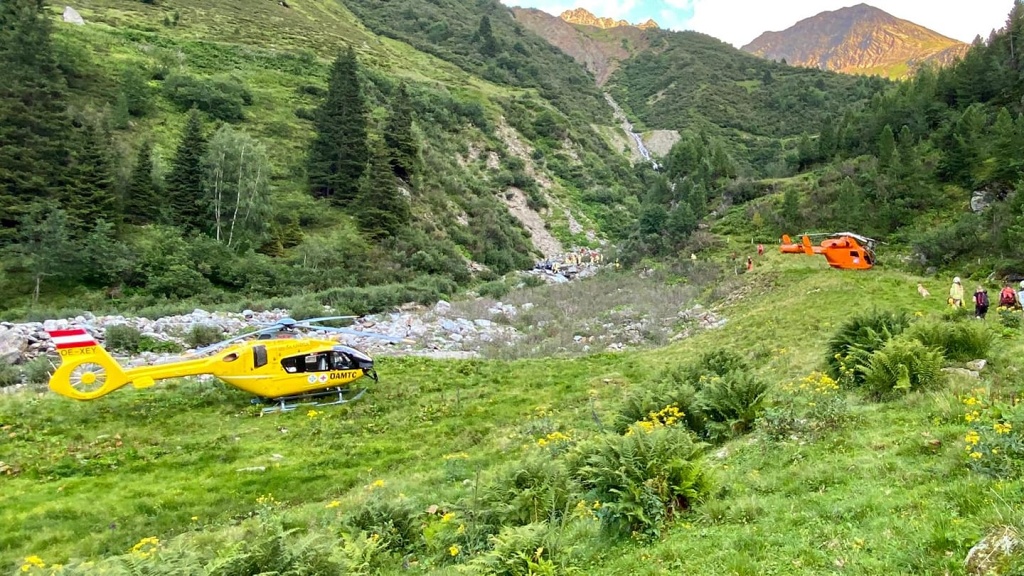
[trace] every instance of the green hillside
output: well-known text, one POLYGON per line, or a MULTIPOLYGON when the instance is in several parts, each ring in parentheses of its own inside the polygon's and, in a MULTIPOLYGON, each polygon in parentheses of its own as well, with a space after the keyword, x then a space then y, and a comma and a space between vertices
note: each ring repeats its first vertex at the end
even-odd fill
MULTIPOLYGON (((74 158, 94 149, 105 167, 87 186, 78 174, 50 170, 50 181, 9 189, 4 220, 5 275, 0 275, 1 306, 15 317, 29 313, 37 278, 48 307, 137 309, 187 298, 183 305, 237 305, 240 298, 270 306, 270 298, 289 297, 292 305, 344 304, 353 298, 373 300, 378 310, 411 299, 435 300, 478 278, 488 280, 514 269, 528 267, 541 255, 502 201, 508 187, 521 188, 535 210, 542 211, 553 235, 568 244, 589 242, 584 234, 570 234, 567 212, 593 232, 602 227, 588 216, 611 218, 615 205, 587 204, 580 191, 596 181, 613 181, 626 191, 639 185, 626 159, 611 150, 591 125, 611 111, 579 121, 579 109, 595 109, 575 91, 502 77, 487 81, 446 61, 369 31, 339 3, 310 1, 293 4, 171 1, 154 4, 95 1, 79 3, 85 27, 59 22, 56 6, 45 11, 53 29, 55 72, 40 75, 40 62, 13 50, 3 53, 10 62, 23 57, 25 85, 33 78, 46 77, 57 90, 55 119, 73 138, 55 139, 74 158), (318 108, 324 101, 331 62, 346 45, 355 48, 370 144, 385 140, 398 105, 408 107, 413 170, 400 186, 411 208, 412 225, 382 242, 369 237, 354 208, 313 199, 307 180, 307 160, 318 108), (227 247, 209 231, 193 238, 173 216, 154 217, 153 225, 139 226, 123 213, 136 182, 151 180, 156 193, 165 197, 189 108, 197 106, 207 140, 225 125, 267 151, 259 224, 242 245, 227 247), (87 241, 88 225, 76 218, 74 195, 101 195, 112 229, 101 234, 103 242, 87 241), (47 223, 42 215, 59 206, 69 215, 67 248, 46 250, 33 240, 47 223), (152 144, 152 174, 139 180, 137 168, 144 144, 152 144), (89 255, 71 265, 46 255, 71 249, 89 255), (340 285, 365 290, 330 296, 323 291, 340 285), (113 258, 107 254, 110 241, 126 247, 113 258), (162 254, 148 254, 146 245, 164 244, 162 254), (581 103, 574 108, 562 100, 571 96, 581 103), (200 272, 169 273, 173 266, 200 272), (408 102, 400 105, 400 90, 407 90, 408 102), (110 303, 103 293, 120 295, 110 303)), ((541 76, 591 83, 580 67, 524 36, 541 76)), ((501 54, 515 49, 504 21, 496 16, 493 35, 501 54)), ((210 184, 195 202, 201 212, 209 205, 210 184)), ((25 166, 12 164, 14 183, 25 166)))
MULTIPOLYGON (((792 67, 756 58, 707 35, 693 32, 672 32, 645 30, 649 47, 623 62, 609 80, 610 91, 642 124, 645 129, 671 129, 696 133, 706 132, 729 142, 729 151, 751 174, 764 175, 768 165, 784 157, 780 143, 798 136, 809 129, 816 130, 827 118, 839 116, 851 106, 865 102, 886 87, 887 83, 877 78, 854 78, 813 69, 792 67)), ((787 150, 794 145, 786 143, 787 150)))
MULTIPOLYGON (((769 253, 717 311, 729 319, 725 327, 657 351, 562 360, 439 362, 415 359, 381 361, 382 378, 358 404, 256 419, 246 396, 217 384, 184 382, 142 391, 125 390, 89 404, 29 392, 0 397, 0 419, 4 430, 2 492, 0 554, 14 570, 33 556, 47 565, 77 559, 99 560, 108 573, 236 574, 272 570, 288 573, 526 573, 531 562, 534 572, 599 574, 693 572, 709 574, 966 573, 963 560, 971 547, 992 530, 1020 530, 1020 411, 1012 401, 1021 391, 1015 375, 1021 347, 1019 328, 1005 328, 994 312, 984 324, 954 320, 939 297, 922 301, 913 286, 921 281, 935 294, 943 294, 945 281, 920 278, 890 269, 855 274, 830 270, 818 259, 769 253), (876 310, 903 313, 913 322, 907 332, 945 350, 943 364, 959 367, 977 355, 990 360, 980 380, 942 375, 907 392, 841 378, 842 387, 817 373, 828 366, 827 342, 849 318, 870 312, 876 310), (618 458, 642 469, 632 480, 613 472, 618 458), (645 406, 679 408, 681 419, 649 415, 645 406)), ((93 573, 74 562, 58 574, 93 573)))

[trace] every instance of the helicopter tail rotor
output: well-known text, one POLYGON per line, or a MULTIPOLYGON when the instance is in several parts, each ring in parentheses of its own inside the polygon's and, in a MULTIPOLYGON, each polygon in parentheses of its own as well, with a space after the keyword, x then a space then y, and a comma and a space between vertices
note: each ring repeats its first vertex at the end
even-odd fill
POLYGON ((83 327, 63 330, 48 331, 56 346, 62 362, 51 377, 49 384, 50 389, 57 393, 78 400, 89 400, 98 398, 126 385, 130 382, 121 366, 96 341, 83 327))

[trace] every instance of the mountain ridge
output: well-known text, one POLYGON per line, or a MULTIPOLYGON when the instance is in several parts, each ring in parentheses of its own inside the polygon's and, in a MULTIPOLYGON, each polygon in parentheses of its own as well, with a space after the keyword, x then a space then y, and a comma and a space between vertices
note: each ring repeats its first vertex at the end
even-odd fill
POLYGON ((558 18, 571 24, 580 25, 591 26, 603 29, 623 27, 629 27, 638 28, 642 30, 653 28, 657 29, 661 27, 653 19, 649 19, 644 22, 636 24, 632 24, 625 20, 617 20, 610 18, 597 16, 584 8, 577 8, 563 11, 558 18))
POLYGON ((786 30, 765 32, 741 49, 758 56, 773 60, 785 60, 792 65, 818 68, 850 74, 880 75, 892 78, 907 77, 923 64, 932 63, 942 66, 948 65, 965 54, 969 45, 904 19, 898 18, 876 7, 862 3, 854 6, 823 12, 800 21, 786 30))

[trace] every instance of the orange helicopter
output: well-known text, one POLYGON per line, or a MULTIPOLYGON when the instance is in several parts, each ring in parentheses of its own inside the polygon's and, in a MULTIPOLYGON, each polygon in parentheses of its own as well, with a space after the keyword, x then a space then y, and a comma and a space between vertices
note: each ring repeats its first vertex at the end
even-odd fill
POLYGON ((341 404, 359 399, 366 389, 353 393, 347 385, 365 376, 377 381, 373 358, 359 351, 329 339, 304 337, 297 331, 302 329, 381 338, 395 343, 412 341, 403 338, 315 324, 324 321, 354 318, 349 316, 317 318, 300 322, 286 318, 260 329, 197 350, 177 360, 158 365, 124 368, 83 328, 48 331, 62 361, 49 380, 50 390, 76 400, 94 400, 129 384, 138 389, 153 386, 157 380, 210 374, 235 387, 257 396, 253 403, 272 403, 262 413, 293 410, 299 406, 294 401, 313 400, 312 405, 341 404), (317 400, 337 396, 333 402, 321 403, 317 400))
POLYGON ((794 243, 789 235, 783 235, 780 251, 785 254, 792 254, 823 255, 830 266, 837 269, 864 270, 870 269, 874 266, 876 259, 874 250, 879 241, 853 233, 846 232, 831 234, 803 234, 801 243, 794 243), (822 241, 819 246, 812 246, 811 237, 825 237, 829 237, 822 241))

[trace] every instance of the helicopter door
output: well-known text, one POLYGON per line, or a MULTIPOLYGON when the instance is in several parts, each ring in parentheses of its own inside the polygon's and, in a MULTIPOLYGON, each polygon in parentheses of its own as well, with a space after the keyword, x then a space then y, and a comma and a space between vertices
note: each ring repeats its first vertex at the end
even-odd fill
POLYGON ((254 368, 260 368, 264 366, 268 363, 268 359, 266 347, 263 345, 258 345, 253 347, 254 363, 254 368))

